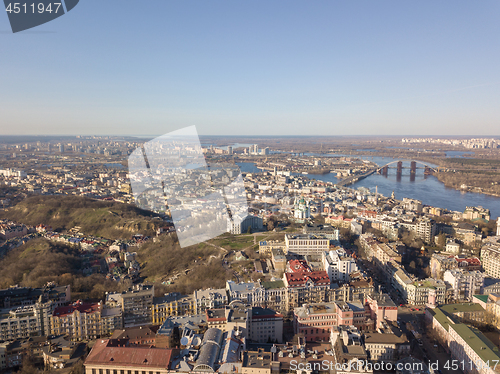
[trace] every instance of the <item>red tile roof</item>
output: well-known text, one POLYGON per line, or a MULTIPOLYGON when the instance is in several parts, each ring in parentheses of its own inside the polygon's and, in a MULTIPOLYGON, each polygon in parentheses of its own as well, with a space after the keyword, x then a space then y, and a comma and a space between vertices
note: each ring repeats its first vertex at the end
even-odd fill
POLYGON ((468 264, 465 266, 480 266, 481 264, 480 260, 476 257, 472 258, 464 258, 466 259, 460 258, 456 258, 456 261, 460 264, 465 262, 468 264))
POLYGON ((290 272, 294 273, 298 273, 311 272, 311 271, 305 260, 301 260, 293 259, 295 260, 290 260, 288 263, 290 272))
POLYGON ((173 354, 173 349, 161 348, 129 347, 116 347, 112 340, 108 339, 106 340, 98 340, 87 358, 85 362, 85 366, 98 365, 108 365, 112 367, 119 367, 121 366, 143 368, 146 370, 149 368, 156 368, 169 369, 173 354))
POLYGON ((326 271, 311 271, 313 272, 293 273, 286 273, 286 277, 288 285, 288 287, 304 287, 309 279, 316 285, 314 286, 328 286, 330 283, 330 281, 326 271))
POLYGON ((99 311, 100 307, 99 303, 83 303, 80 301, 78 301, 73 304, 69 306, 58 307, 54 309, 53 316, 61 317, 72 314, 77 310, 81 313, 93 313, 99 311))

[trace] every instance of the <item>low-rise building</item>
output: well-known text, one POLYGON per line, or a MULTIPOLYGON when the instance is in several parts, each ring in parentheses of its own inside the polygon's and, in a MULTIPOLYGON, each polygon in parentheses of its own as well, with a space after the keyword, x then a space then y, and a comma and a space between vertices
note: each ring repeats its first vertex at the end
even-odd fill
POLYGON ((95 374, 115 372, 133 373, 152 372, 159 374, 165 374, 169 373, 170 366, 178 351, 174 349, 127 346, 126 341, 122 341, 109 339, 97 340, 86 360, 84 364, 86 374, 95 374))
POLYGON ((247 215, 244 219, 238 218, 232 220, 228 220, 228 226, 227 231, 234 235, 238 235, 243 233, 247 233, 250 228, 252 232, 257 231, 263 231, 263 221, 260 217, 252 215, 247 215))
POLYGON ((410 344, 404 333, 400 330, 394 327, 389 326, 386 323, 385 326, 377 331, 369 332, 364 332, 364 342, 366 351, 369 353, 369 359, 373 362, 378 362, 382 361, 387 362, 394 362, 402 358, 407 356, 411 353, 410 344))
POLYGON ((305 234, 285 234, 285 248, 286 254, 301 255, 311 255, 313 254, 320 255, 324 252, 329 250, 330 244, 330 239, 329 239, 323 235, 305 234))

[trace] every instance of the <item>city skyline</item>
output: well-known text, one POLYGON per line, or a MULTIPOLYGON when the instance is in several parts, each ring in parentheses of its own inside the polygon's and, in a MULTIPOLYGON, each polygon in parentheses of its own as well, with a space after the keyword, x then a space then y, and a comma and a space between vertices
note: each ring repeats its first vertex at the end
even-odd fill
POLYGON ((191 2, 153 2, 145 9, 115 1, 101 3, 86 1, 65 16, 44 25, 14 35, 9 30, 7 15, 0 16, 0 38, 6 57, 0 60, 2 134, 99 135, 157 135, 196 124, 200 135, 239 136, 255 134, 269 135, 405 135, 496 136, 498 132, 500 75, 497 68, 500 55, 497 46, 499 3, 488 1, 477 4, 460 2, 451 7, 444 3, 421 2, 417 4, 327 3, 304 4, 297 2, 273 3, 255 2, 251 4, 218 2, 203 4, 191 2))

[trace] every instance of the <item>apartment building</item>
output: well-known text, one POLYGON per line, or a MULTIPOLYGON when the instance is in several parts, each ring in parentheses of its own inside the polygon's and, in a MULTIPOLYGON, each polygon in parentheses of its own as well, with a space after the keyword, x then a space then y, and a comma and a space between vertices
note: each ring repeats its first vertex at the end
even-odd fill
POLYGON ((327 273, 329 278, 332 283, 337 281, 346 282, 350 281, 349 274, 359 270, 354 259, 346 254, 345 250, 341 248, 332 251, 322 253, 322 261, 324 268, 327 273))
POLYGON ((373 294, 367 296, 366 301, 366 305, 368 308, 370 313, 370 317, 374 322, 376 328, 382 328, 385 322, 397 322, 398 310, 396 304, 392 300, 388 294, 373 294))
POLYGON ((222 332, 236 331, 238 337, 248 338, 251 327, 251 316, 252 308, 239 301, 235 301, 223 308, 213 309, 208 309, 205 311, 207 324, 209 329, 218 329, 222 332))
POLYGON ((159 298, 154 298, 152 309, 152 324, 161 324, 170 316, 179 316, 191 314, 191 315, 196 314, 196 302, 193 296, 182 295, 179 293, 172 293, 159 298))
POLYGON ((423 218, 418 219, 415 225, 414 231, 418 237, 419 237, 426 243, 431 243, 433 239, 436 234, 436 228, 435 221, 426 217, 421 217, 423 218))
POLYGON ((423 208, 422 201, 414 199, 412 199, 404 197, 402 201, 402 204, 405 210, 414 212, 421 213, 423 208))
POLYGON ((44 303, 39 303, 0 310, 0 340, 8 341, 23 338, 27 338, 35 336, 50 335, 50 318, 53 308, 53 302, 49 301, 44 303))
POLYGON ((500 278, 500 244, 498 243, 490 242, 482 247, 481 252, 481 262, 483 266, 485 273, 494 278, 500 278))
POLYGON ((20 306, 24 306, 36 304, 41 298, 43 302, 48 301, 52 301, 55 307, 66 305, 71 301, 71 290, 69 285, 65 286, 48 285, 42 288, 31 288, 14 286, 6 289, 0 290, 0 309, 5 308, 15 308, 20 306))
POLYGON ((271 251, 271 258, 272 264, 276 272, 284 272, 286 269, 287 260, 282 248, 273 248, 271 251))
POLYGON ((448 283, 451 287, 453 291, 453 298, 457 301, 471 301, 474 294, 481 294, 484 283, 484 273, 477 271, 469 271, 462 269, 452 269, 450 270, 446 270, 443 277, 444 282, 448 283))
POLYGON ((51 317, 51 335, 65 335, 72 340, 89 340, 111 335, 115 329, 119 329, 123 327, 122 311, 120 307, 106 308, 100 303, 85 303, 80 300, 68 306, 55 308, 51 317))
MULTIPOLYGON (((261 282, 261 289, 257 289, 264 294, 260 297, 254 298, 264 300, 263 304, 260 304, 260 306, 267 307, 277 311, 282 312, 287 310, 287 289, 284 284, 285 283, 281 280, 267 281, 261 282)), ((252 306, 258 306, 257 304, 252 306)))
POLYGON ((264 296, 262 292, 258 292, 261 287, 259 282, 234 283, 236 282, 229 280, 226 283, 226 289, 229 295, 231 301, 235 300, 239 300, 244 302, 250 305, 257 305, 264 302, 264 296))
POLYGON ((300 260, 292 260, 288 262, 287 271, 283 277, 283 281, 287 290, 287 307, 292 309, 307 303, 317 303, 326 301, 330 284, 330 280, 327 273, 324 271, 311 271, 305 262, 300 260))
POLYGON ((466 220, 470 220, 483 219, 487 221, 491 220, 490 219, 490 210, 484 208, 480 206, 476 207, 471 206, 467 206, 463 213, 462 218, 466 220))
POLYGON ((446 299, 446 286, 444 281, 431 278, 427 278, 427 279, 415 281, 406 285, 406 300, 408 304, 415 305, 424 305, 428 304, 433 305, 444 304, 446 299))
POLYGON ((251 318, 248 337, 250 341, 258 343, 283 343, 283 315, 278 313, 271 309, 266 308, 252 307, 251 310, 251 318))
POLYGON ((347 302, 341 301, 335 302, 328 302, 309 304, 305 304, 301 307, 294 308, 294 332, 303 335, 307 341, 328 341, 332 328, 339 326, 353 326, 359 331, 369 331, 374 329, 374 321, 371 317, 369 311, 362 302, 356 301, 347 302))
POLYGON ((330 243, 329 239, 322 235, 306 234, 285 234, 285 253, 295 255, 314 255, 312 254, 320 255, 324 252, 329 250, 330 243))
POLYGON ((237 300, 242 301, 251 306, 259 306, 267 308, 268 307, 279 311, 283 311, 287 310, 287 289, 282 280, 275 280, 271 281, 261 282, 236 283, 232 281, 227 281, 226 286, 229 295, 229 299, 231 302, 237 300))
POLYGON ((228 304, 228 299, 227 290, 223 288, 219 289, 213 289, 209 288, 204 290, 198 290, 194 291, 193 296, 194 302, 195 300, 196 310, 195 314, 199 314, 203 313, 206 309, 210 309, 219 308, 228 304))
POLYGON ((130 327, 148 324, 150 324, 152 320, 152 311, 154 292, 154 285, 137 284, 128 290, 121 293, 106 293, 106 305, 113 307, 118 307, 122 310, 123 320, 123 327, 130 327))
POLYGON ((331 328, 338 325, 337 304, 333 303, 316 303, 314 304, 307 304, 301 307, 294 308, 294 318, 293 323, 294 329, 294 333, 303 335, 306 341, 312 341, 316 342, 329 340, 331 328))

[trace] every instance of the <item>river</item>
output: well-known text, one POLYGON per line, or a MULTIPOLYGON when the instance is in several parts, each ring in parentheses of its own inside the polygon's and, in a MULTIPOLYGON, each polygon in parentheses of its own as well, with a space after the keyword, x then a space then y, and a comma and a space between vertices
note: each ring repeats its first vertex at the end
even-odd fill
MULTIPOLYGON (((350 186, 353 188, 364 187, 374 191, 378 186, 378 192, 385 196, 390 196, 393 190, 397 199, 402 200, 403 197, 412 198, 420 200, 426 205, 434 206, 456 211, 464 211, 466 206, 481 206, 490 210, 492 220, 500 215, 500 198, 484 194, 468 192, 463 192, 447 187, 434 176, 423 176, 423 169, 418 169, 414 180, 411 180, 409 169, 404 169, 400 179, 397 177, 395 168, 390 168, 387 176, 374 174, 350 186)), ((343 156, 347 156, 365 159, 373 162, 380 166, 386 165, 387 163, 398 160, 390 157, 379 157, 368 155, 318 155, 309 153, 305 155, 334 157, 343 156)), ((304 175, 311 179, 328 182, 337 183, 338 180, 335 174, 330 173, 328 174, 310 174, 304 175)), ((237 164, 243 172, 260 172, 261 170, 256 167, 255 163, 246 162, 237 164)), ((409 161, 403 163, 404 168, 409 166, 409 161)), ((422 164, 417 164, 417 167, 422 167, 422 164)), ((433 167, 434 165, 426 163, 429 166, 433 167)))

